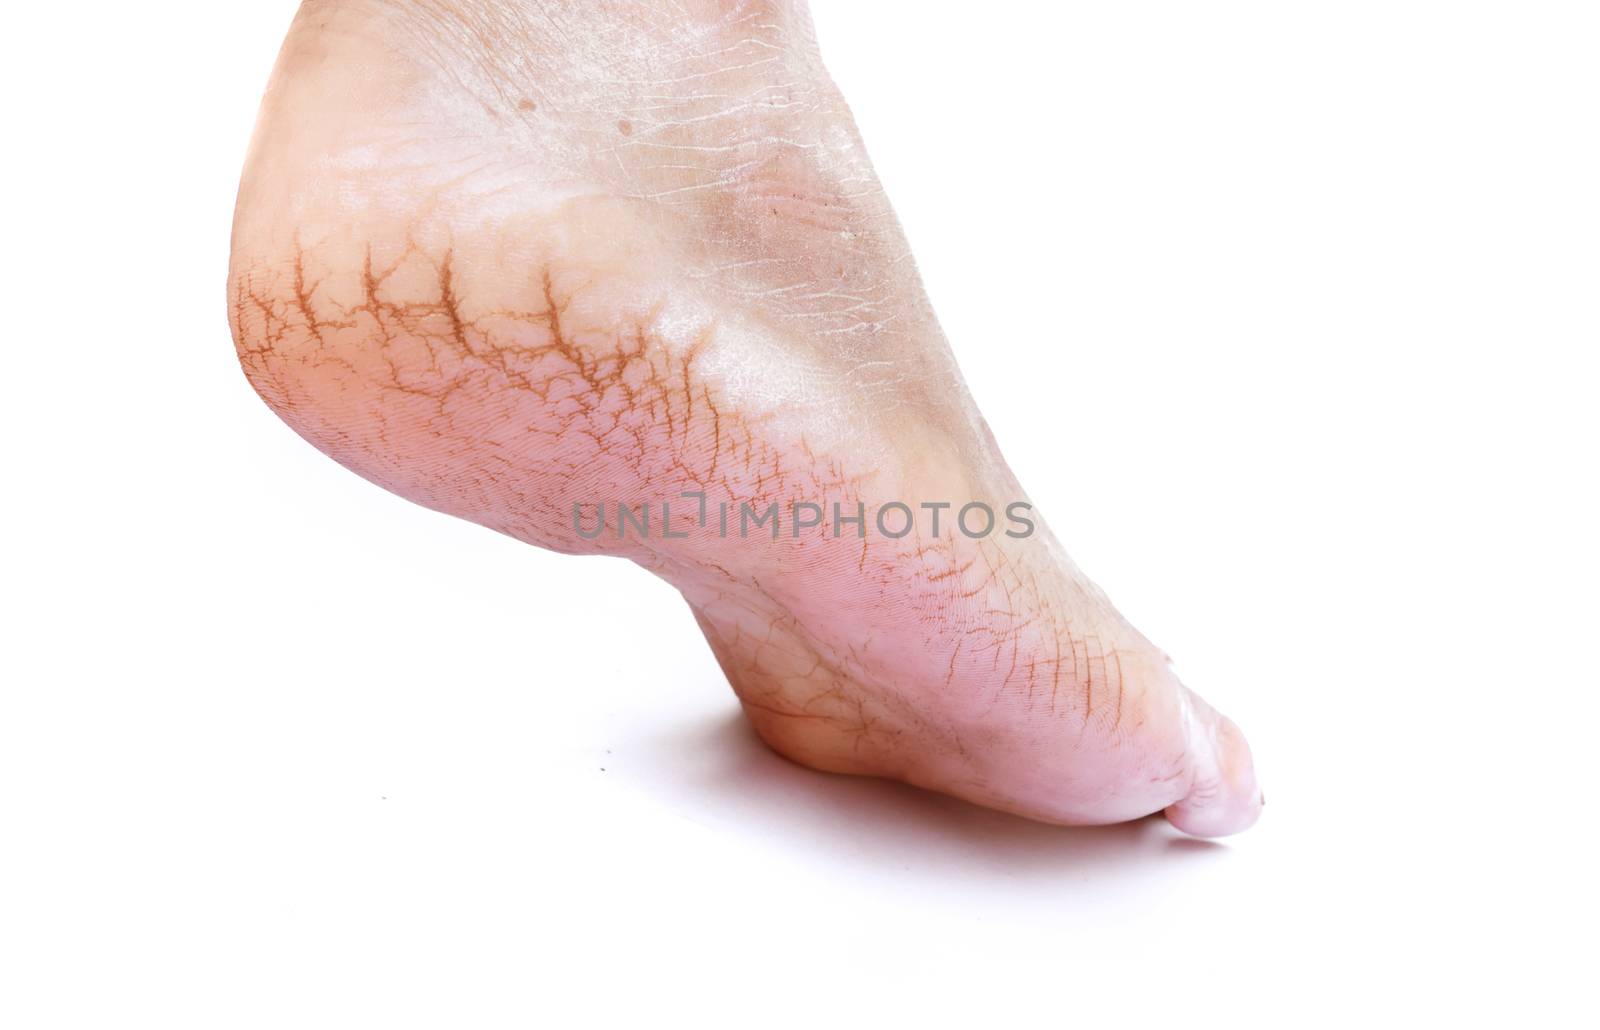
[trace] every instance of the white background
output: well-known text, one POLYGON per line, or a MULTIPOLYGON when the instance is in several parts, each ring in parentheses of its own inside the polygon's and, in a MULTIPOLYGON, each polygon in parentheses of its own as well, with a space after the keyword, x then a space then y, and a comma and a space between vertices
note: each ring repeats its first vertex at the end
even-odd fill
POLYGON ((1270 802, 1257 829, 1215 845, 1184 839, 1159 821, 1085 832, 1037 826, 894 786, 814 775, 767 754, 750 736, 687 611, 670 590, 627 565, 544 554, 387 496, 313 452, 258 403, 237 369, 225 325, 224 278, 232 194, 259 95, 294 3, 20 4, 0 45, 8 138, 4 261, 5 633, 0 720, 0 1023, 8 1027, 456 1027, 714 1025, 1140 1025, 1175 1019, 1278 1026, 1362 1016, 1519 1016, 1538 1026, 1593 1020, 1594 920, 1597 346, 1600 342, 1600 24, 1588 3, 951 3, 815 0, 824 53, 856 112, 969 380, 1015 468, 1076 558, 1250 737, 1270 802))

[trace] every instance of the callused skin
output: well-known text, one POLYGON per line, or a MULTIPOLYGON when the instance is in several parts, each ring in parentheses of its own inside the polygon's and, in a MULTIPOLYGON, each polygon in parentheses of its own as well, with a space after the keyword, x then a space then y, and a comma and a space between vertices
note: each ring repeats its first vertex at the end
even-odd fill
POLYGON ((228 296, 239 359, 256 390, 295 431, 348 468, 403 496, 552 550, 625 555, 683 592, 759 734, 778 751, 818 769, 889 776, 1040 820, 1074 824, 1120 821, 1161 810, 1190 833, 1229 833, 1253 823, 1261 801, 1242 736, 1174 679, 1164 659, 1071 564, 1015 482, 966 391, 845 108, 817 59, 803 9, 786 3, 705 2, 668 21, 646 4, 480 3, 306 3, 274 75, 242 186, 228 296), (981 516, 957 520, 973 501, 996 514, 988 533, 981 516), (776 504, 782 524, 749 524, 776 504))

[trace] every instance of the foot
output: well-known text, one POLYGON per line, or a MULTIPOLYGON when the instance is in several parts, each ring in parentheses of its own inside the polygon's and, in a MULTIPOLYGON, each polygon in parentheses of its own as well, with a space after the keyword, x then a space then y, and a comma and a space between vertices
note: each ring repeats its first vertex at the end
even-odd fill
POLYGON ((401 495, 548 549, 625 556, 667 580, 685 596, 757 732, 775 751, 820 770, 891 777, 1042 821, 1105 824, 1162 811, 1185 832, 1219 836, 1249 827, 1263 802, 1240 731, 1177 681, 1167 662, 1072 564, 1021 491, 969 397, 843 100, 822 68, 802 0, 689 0, 676 4, 571 0, 308 0, 297 17, 271 82, 240 191, 229 292, 233 330, 244 371, 266 402, 303 437, 348 468, 401 495))

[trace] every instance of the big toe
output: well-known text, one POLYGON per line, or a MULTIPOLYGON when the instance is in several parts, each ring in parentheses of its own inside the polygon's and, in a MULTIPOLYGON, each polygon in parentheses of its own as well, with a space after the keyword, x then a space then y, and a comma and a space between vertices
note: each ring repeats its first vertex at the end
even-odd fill
POLYGON ((1239 727, 1187 688, 1181 689, 1181 701, 1192 779, 1188 795, 1164 810, 1171 824, 1191 835, 1206 837, 1224 836, 1246 830, 1257 821, 1265 800, 1256 776, 1250 749, 1239 727))

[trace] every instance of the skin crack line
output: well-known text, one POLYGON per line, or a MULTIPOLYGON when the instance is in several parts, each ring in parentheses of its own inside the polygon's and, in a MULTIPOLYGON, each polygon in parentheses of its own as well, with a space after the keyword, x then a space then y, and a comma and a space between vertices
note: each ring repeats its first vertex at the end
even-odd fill
MULTIPOLYGON (((1036 523, 1028 516, 1034 506, 1021 500, 1003 506, 1007 527, 1003 531, 994 506, 977 500, 959 506, 950 501, 890 502, 877 507, 869 519, 866 503, 857 501, 852 508, 840 502, 831 502, 831 519, 824 503, 796 500, 787 506, 787 519, 778 501, 759 509, 748 502, 740 502, 736 508, 725 502, 718 503, 714 520, 705 492, 684 492, 679 498, 696 502, 697 510, 685 514, 698 530, 707 531, 722 539, 735 535, 742 539, 764 531, 778 541, 786 525, 795 540, 810 530, 831 531, 832 538, 844 537, 848 526, 858 540, 867 538, 869 528, 888 539, 901 540, 920 528, 917 512, 925 513, 931 538, 938 538, 953 525, 966 539, 981 540, 1000 532, 1015 540, 1033 537, 1036 523)), ((654 518, 655 503, 572 503, 572 528, 581 539, 594 540, 611 530, 619 540, 632 535, 640 539, 687 539, 695 534, 687 529, 676 529, 670 501, 659 504, 659 519, 654 518)))

